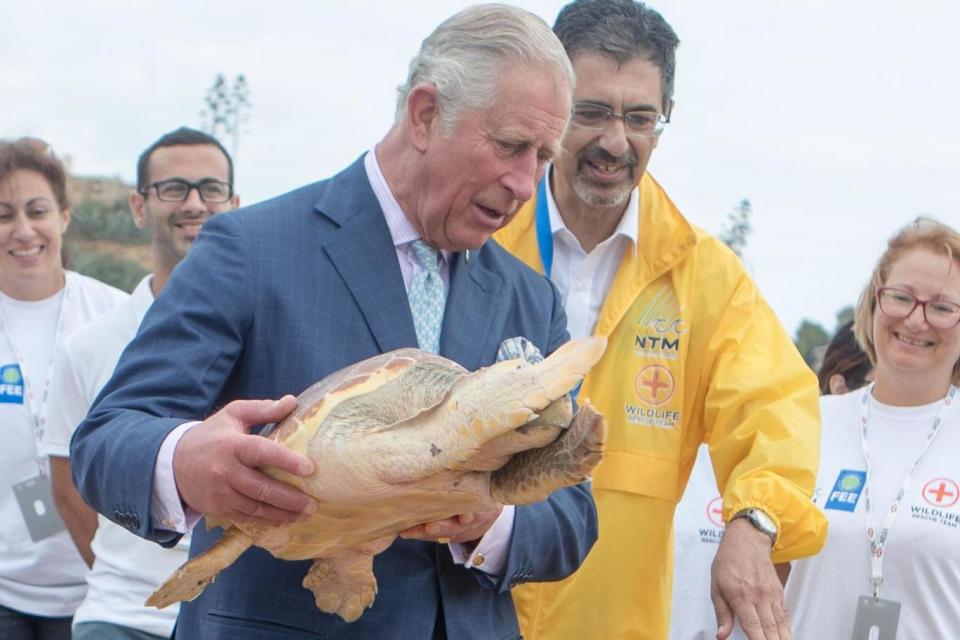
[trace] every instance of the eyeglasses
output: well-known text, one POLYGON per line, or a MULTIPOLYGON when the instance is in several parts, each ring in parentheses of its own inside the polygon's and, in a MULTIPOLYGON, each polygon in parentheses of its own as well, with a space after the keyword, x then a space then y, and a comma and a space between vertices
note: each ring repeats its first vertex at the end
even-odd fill
POLYGON ((572 122, 581 127, 591 129, 605 129, 615 118, 623 121, 627 135, 633 136, 652 137, 661 134, 670 118, 656 111, 635 110, 620 114, 615 113, 612 109, 604 105, 589 103, 577 103, 572 110, 572 122))
POLYGON ((946 300, 920 300, 910 293, 900 289, 889 287, 880 287, 877 292, 877 299, 880 309, 887 315, 896 319, 906 318, 913 313, 917 306, 922 307, 925 320, 932 327, 943 329, 949 329, 960 324, 960 305, 946 300))
POLYGON ((150 188, 156 189, 158 199, 167 202, 184 202, 189 196, 191 190, 196 188, 202 201, 209 203, 225 203, 232 197, 232 184, 212 179, 208 179, 197 182, 192 182, 179 178, 173 178, 148 184, 141 192, 145 196, 150 188))

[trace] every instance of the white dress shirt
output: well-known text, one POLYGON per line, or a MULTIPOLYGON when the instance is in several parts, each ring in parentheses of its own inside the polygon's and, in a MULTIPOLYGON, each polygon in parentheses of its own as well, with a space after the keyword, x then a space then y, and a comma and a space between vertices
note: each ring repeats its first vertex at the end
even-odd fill
MULTIPOLYGON (((184 433, 199 422, 190 422, 179 426, 166 437, 158 454, 151 505, 152 521, 156 527, 185 534, 202 516, 188 507, 184 509, 177 492, 173 472, 173 455, 177 444, 184 433)), ((413 278, 421 268, 410 246, 420 236, 400 206, 390 189, 377 160, 375 150, 370 150, 363 159, 367 177, 385 217, 395 247, 405 286, 408 291, 413 278)), ((508 555, 514 520, 514 506, 506 505, 497 519, 472 551, 465 544, 449 543, 452 557, 455 563, 480 570, 491 575, 500 575, 508 555)), ((449 289, 449 279, 451 252, 441 250, 438 257, 439 269, 445 288, 449 289)))
POLYGON ((553 261, 550 276, 560 293, 566 311, 569 334, 575 339, 592 335, 594 327, 626 249, 637 250, 639 188, 632 191, 624 213, 614 233, 608 238, 594 247, 589 253, 584 251, 579 241, 564 223, 553 195, 550 179, 551 171, 546 171, 548 209, 553 241, 553 261))

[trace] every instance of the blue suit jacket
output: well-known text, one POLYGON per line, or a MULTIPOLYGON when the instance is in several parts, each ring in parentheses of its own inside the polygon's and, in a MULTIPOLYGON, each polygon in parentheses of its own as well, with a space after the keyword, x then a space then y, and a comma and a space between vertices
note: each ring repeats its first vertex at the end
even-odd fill
MULTIPOLYGON (((153 470, 160 445, 171 429, 187 420, 203 418, 231 400, 297 394, 317 380, 360 359, 418 343, 395 249, 385 221, 360 160, 336 176, 252 207, 213 217, 154 305, 91 412, 75 433, 71 454, 75 480, 86 500, 102 513, 140 535, 170 545, 179 537, 151 526, 149 510, 153 470)), ((300 585, 310 563, 279 561, 260 548, 250 549, 195 600, 182 606, 176 637, 209 639, 332 638, 431 639, 441 603, 448 638, 489 640, 520 637, 509 589, 518 582, 558 580, 574 572, 597 537, 595 510, 588 488, 580 486, 556 492, 546 501, 518 509, 507 564, 499 581, 453 563, 446 545, 400 539, 373 560, 379 590, 373 607, 352 625, 316 609, 311 593, 300 585)), ((546 354, 567 340, 563 308, 553 284, 516 260, 491 241, 479 250, 454 256, 440 352, 470 370, 493 363, 499 343, 507 337, 524 335, 546 354)), ((199 525, 193 533, 192 556, 208 548, 219 535, 199 525)))

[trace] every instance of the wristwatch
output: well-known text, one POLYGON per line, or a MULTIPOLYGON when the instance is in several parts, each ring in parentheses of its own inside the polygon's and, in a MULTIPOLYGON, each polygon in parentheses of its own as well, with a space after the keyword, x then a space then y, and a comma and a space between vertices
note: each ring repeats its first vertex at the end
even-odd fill
POLYGON ((765 512, 757 508, 747 508, 736 513, 731 520, 732 521, 739 518, 743 518, 747 520, 758 530, 770 537, 772 544, 776 542, 778 532, 776 524, 772 518, 765 512))

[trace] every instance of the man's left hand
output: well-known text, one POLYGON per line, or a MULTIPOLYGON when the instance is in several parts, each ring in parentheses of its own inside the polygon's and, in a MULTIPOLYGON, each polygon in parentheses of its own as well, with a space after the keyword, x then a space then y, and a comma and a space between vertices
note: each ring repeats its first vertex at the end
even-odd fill
POLYGON ((772 541, 769 536, 758 530, 747 520, 740 518, 734 520, 727 525, 712 567, 711 594, 716 613, 718 626, 717 640, 725 640, 733 631, 735 617, 750 640, 787 640, 791 638, 783 591, 771 560, 772 541))
POLYGON ((499 516, 502 510, 502 505, 492 509, 454 516, 443 520, 422 524, 408 529, 400 533, 400 537, 445 543, 468 543, 476 541, 483 537, 499 516))

